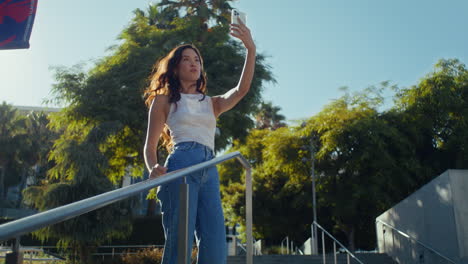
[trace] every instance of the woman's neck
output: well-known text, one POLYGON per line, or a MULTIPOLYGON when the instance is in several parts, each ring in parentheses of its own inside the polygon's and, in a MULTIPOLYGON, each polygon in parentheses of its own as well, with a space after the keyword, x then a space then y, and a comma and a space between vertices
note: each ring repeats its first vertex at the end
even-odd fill
POLYGON ((196 82, 190 81, 184 81, 180 80, 180 92, 186 94, 195 94, 197 93, 196 88, 196 82))

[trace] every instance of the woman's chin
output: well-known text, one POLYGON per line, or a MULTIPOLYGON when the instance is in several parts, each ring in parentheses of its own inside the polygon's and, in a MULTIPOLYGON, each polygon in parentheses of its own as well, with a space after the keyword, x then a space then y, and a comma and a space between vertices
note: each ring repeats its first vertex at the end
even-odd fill
POLYGON ((192 75, 190 76, 186 76, 186 78, 181 78, 181 81, 186 82, 196 82, 198 79, 198 75, 192 75))

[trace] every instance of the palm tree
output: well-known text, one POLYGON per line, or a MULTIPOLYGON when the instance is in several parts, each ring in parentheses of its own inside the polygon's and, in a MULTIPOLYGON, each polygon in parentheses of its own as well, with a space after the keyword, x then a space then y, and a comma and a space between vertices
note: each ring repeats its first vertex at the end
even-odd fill
MULTIPOLYGON (((51 149, 56 136, 57 135, 47 128, 49 121, 48 116, 43 112, 31 112, 26 116, 25 129, 26 133, 22 136, 21 145, 19 149, 19 159, 21 163, 21 170, 20 190, 23 190, 26 184, 27 176, 32 172, 34 178, 37 170, 33 170, 33 167, 46 167, 48 163, 47 157, 48 153, 51 149)), ((20 195, 16 205, 19 206, 22 200, 20 195)))
POLYGON ((167 7, 170 10, 185 11, 185 17, 196 17, 200 18, 201 22, 205 23, 212 18, 216 20, 217 23, 227 23, 230 15, 232 8, 229 2, 232 2, 232 0, 182 0, 176 1, 164 0, 158 5, 164 8, 164 11, 167 7))
POLYGON ((150 5, 148 9, 148 17, 150 25, 155 25, 159 28, 164 29, 169 29, 173 27, 169 24, 177 17, 181 17, 187 19, 198 19, 199 32, 197 40, 202 43, 207 37, 206 33, 209 31, 209 22, 215 22, 212 24, 221 25, 227 25, 230 20, 230 11, 233 9, 229 3, 233 0, 182 0, 176 1, 164 0, 156 5, 150 5))
POLYGON ((22 136, 24 125, 24 120, 18 115, 17 110, 10 105, 6 104, 4 101, 0 107, 0 147, 1 145, 0 154, 0 167, 1 171, 0 176, 0 199, 4 200, 6 193, 6 187, 5 185, 7 168, 18 159, 18 150, 21 145, 20 139, 22 136))
POLYGON ((286 117, 278 113, 282 108, 278 106, 273 106, 272 102, 262 102, 255 116, 256 122, 256 129, 267 129, 274 130, 287 125, 283 122, 286 117))

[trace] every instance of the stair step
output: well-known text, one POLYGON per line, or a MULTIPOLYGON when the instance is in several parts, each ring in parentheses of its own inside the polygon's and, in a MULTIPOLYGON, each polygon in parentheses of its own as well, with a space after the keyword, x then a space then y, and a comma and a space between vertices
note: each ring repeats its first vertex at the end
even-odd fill
MULTIPOLYGON (((262 256, 253 256, 253 264, 318 264, 323 264, 323 257, 320 255, 313 255, 315 256, 307 255, 264 255, 262 256)), ((386 254, 368 253, 355 254, 364 264, 395 264, 397 263, 386 254)), ((229 256, 228 259, 227 264, 246 264, 246 256, 229 256)), ((337 257, 337 264, 347 264, 347 259, 346 254, 338 254, 337 257)), ((326 257, 326 263, 334 264, 334 260, 333 255, 328 254, 326 257)), ((358 262, 354 260, 350 256, 350 264, 357 264, 358 262)))

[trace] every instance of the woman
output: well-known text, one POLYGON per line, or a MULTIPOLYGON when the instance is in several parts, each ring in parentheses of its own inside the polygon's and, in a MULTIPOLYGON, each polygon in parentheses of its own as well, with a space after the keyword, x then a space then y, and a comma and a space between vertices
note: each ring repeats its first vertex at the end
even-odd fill
MULTIPOLYGON (((206 78, 203 68, 203 62, 200 52, 192 45, 183 45, 175 48, 164 58, 158 64, 157 71, 151 78, 151 83, 146 92, 146 102, 149 107, 149 115, 147 135, 144 149, 145 161, 147 167, 150 172, 150 178, 159 177, 168 172, 183 168, 212 159, 214 155, 214 138, 216 126, 216 119, 223 113, 234 107, 248 92, 253 77, 255 64, 256 48, 249 30, 241 21, 240 24, 231 24, 231 35, 241 40, 247 50, 246 58, 243 71, 237 86, 222 95, 210 97, 206 95, 206 78), (163 167, 157 161, 157 148, 160 137, 170 153, 163 167)), ((193 241, 194 231, 196 235, 198 248, 198 264, 226 263, 227 253, 224 219, 220 198, 218 173, 215 166, 186 176, 189 187, 189 241, 193 241)), ((164 185, 158 190, 158 197, 161 203, 163 215, 163 226, 166 238, 162 264, 176 264, 178 255, 177 250, 177 231, 179 215, 179 186, 183 179, 179 179, 164 185)))

